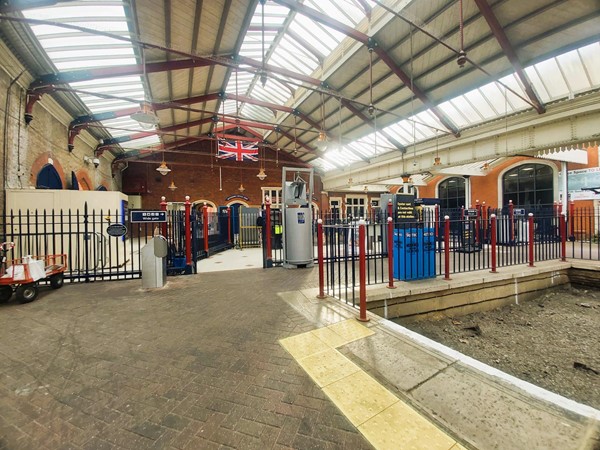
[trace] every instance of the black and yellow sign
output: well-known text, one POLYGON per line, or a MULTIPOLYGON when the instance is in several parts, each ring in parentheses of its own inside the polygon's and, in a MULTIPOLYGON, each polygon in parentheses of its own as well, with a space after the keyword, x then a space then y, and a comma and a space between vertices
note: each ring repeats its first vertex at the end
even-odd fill
POLYGON ((414 197, 415 196, 409 195, 396 194, 396 223, 414 222, 415 220, 414 197))

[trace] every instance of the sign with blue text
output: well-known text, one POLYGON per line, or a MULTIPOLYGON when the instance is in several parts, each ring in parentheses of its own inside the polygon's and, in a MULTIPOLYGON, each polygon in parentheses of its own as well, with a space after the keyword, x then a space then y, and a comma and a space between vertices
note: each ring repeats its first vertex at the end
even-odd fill
POLYGON ((165 222, 167 221, 166 216, 166 211, 130 211, 130 221, 133 223, 146 223, 165 222))

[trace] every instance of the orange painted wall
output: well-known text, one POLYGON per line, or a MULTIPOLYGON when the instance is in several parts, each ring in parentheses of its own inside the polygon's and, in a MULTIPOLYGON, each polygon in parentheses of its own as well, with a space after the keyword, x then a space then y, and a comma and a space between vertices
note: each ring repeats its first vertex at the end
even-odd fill
MULTIPOLYGON (((535 162, 540 160, 535 158, 525 157, 512 157, 490 168, 486 176, 470 177, 473 207, 477 199, 482 204, 494 208, 499 207, 498 202, 498 178, 505 169, 520 162, 535 162)), ((595 167, 599 167, 598 145, 587 147, 588 155, 588 164, 568 164, 568 170, 574 170, 595 167)), ((449 176, 436 176, 429 180, 427 186, 423 186, 419 187, 419 196, 423 198, 435 198, 437 185, 449 176)), ((593 207, 593 200, 580 200, 575 202, 577 208, 582 208, 593 207)), ((560 162, 552 162, 555 166, 557 171, 560 171, 560 162)), ((559 186, 554 186, 557 191, 559 186)))

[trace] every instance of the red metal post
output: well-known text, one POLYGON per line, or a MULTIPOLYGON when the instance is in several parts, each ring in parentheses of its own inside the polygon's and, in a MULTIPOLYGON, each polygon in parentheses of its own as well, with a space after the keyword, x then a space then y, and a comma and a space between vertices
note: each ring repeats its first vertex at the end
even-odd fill
MULTIPOLYGON (((160 205, 161 211, 167 212, 167 206, 166 197, 164 196, 162 196, 160 205)), ((162 225, 162 236, 167 237, 167 222, 165 221, 162 225)))
POLYGON ((319 271, 319 293, 316 297, 320 299, 326 298, 324 291, 324 249, 323 226, 323 221, 319 218, 317 222, 318 259, 319 271))
POLYGON ((394 283, 393 270, 393 222, 391 217, 388 217, 387 222, 387 228, 388 264, 389 279, 389 283, 387 287, 390 289, 395 289, 394 283))
POLYGON ((229 207, 227 207, 227 215, 228 233, 228 242, 231 246, 232 243, 231 226, 231 208, 229 207))
POLYGON ((191 208, 190 197, 186 195, 184 204, 185 208, 185 220, 186 258, 186 263, 185 274, 192 274, 192 263, 191 240, 191 208))
POLYGON ((444 237, 444 242, 445 264, 445 280, 450 280, 450 218, 446 215, 444 218, 445 222, 444 237))
POLYGON ((512 200, 509 200, 509 206, 508 204, 509 212, 509 233, 510 231, 509 237, 509 241, 510 243, 514 243, 515 239, 514 232, 514 206, 512 200))
POLYGON ((266 239, 266 251, 267 267, 272 267, 272 258, 271 225, 271 205, 270 198, 266 195, 265 202, 265 212, 266 216, 265 221, 266 230, 263 239, 266 239))
POLYGON ((574 202, 570 200, 569 205, 568 221, 569 223, 569 235, 570 239, 574 241, 575 240, 574 229, 574 202))
POLYGON ((208 212, 208 208, 206 203, 204 203, 202 213, 203 211, 203 226, 204 246, 204 250, 207 256, 208 256, 209 248, 209 241, 208 237, 209 233, 209 228, 208 224, 209 220, 208 212))
POLYGON ((366 247, 365 243, 366 237, 366 222, 360 219, 359 224, 359 281, 360 315, 358 320, 364 322, 370 321, 366 313, 366 247))
POLYGON ((559 230, 561 241, 561 261, 566 261, 566 242, 567 238, 566 221, 565 213, 561 213, 560 218, 560 232, 559 230))
POLYGON ((493 214, 490 216, 491 222, 491 268, 490 272, 495 273, 497 272, 496 268, 497 262, 497 257, 496 253, 497 249, 496 247, 497 243, 496 228, 497 224, 496 223, 496 216, 497 215, 493 214))
POLYGON ((485 243, 488 238, 487 230, 488 226, 487 219, 486 201, 482 202, 482 214, 483 234, 483 240, 485 243))
POLYGON ((529 213, 528 217, 529 231, 529 240, 528 244, 529 248, 529 267, 534 267, 534 220, 533 213, 529 213))

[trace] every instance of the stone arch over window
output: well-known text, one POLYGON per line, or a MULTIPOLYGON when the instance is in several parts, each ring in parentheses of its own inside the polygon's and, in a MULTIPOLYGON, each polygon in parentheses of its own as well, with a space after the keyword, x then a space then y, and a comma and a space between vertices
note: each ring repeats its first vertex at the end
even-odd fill
POLYGON ((208 208, 208 212, 215 212, 219 211, 215 203, 211 201, 207 200, 200 200, 193 202, 193 208, 199 210, 197 211, 202 212, 204 204, 205 202, 208 208))
POLYGON ((549 164, 539 163, 529 163, 525 162, 505 171, 501 176, 501 186, 502 206, 508 205, 510 199, 516 207, 526 208, 528 210, 545 207, 551 207, 555 199, 554 189, 555 167, 549 164))
POLYGON ((440 182, 437 187, 437 196, 440 200, 440 209, 453 209, 465 206, 466 200, 466 183, 464 177, 449 177, 440 182))
POLYGON ((44 165, 38 173, 36 180, 36 189, 63 189, 63 184, 60 176, 58 172, 52 164, 48 163, 44 165))

